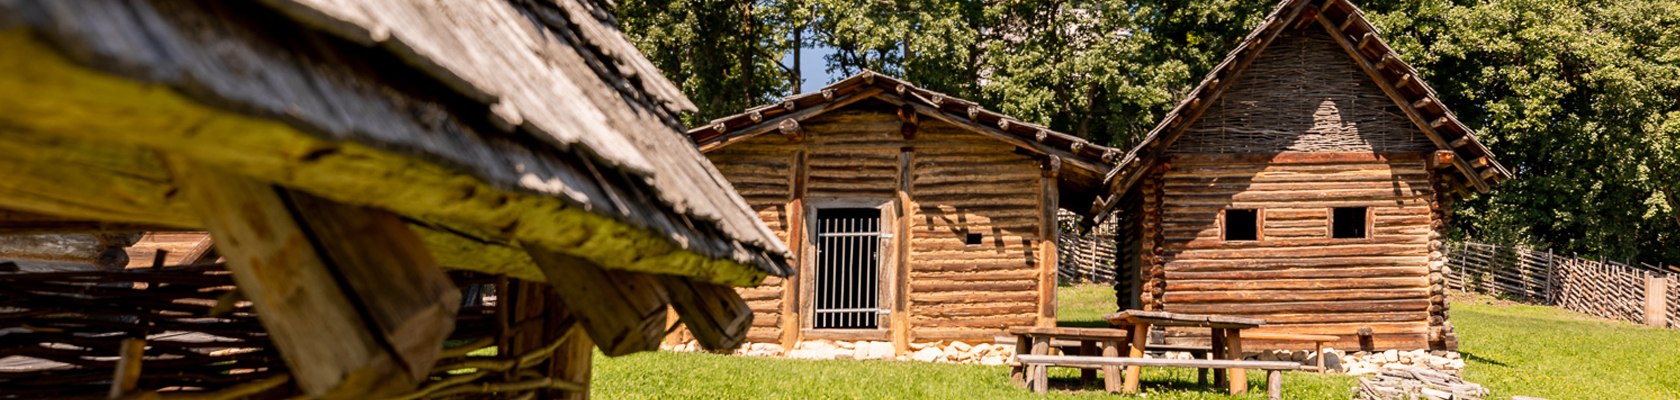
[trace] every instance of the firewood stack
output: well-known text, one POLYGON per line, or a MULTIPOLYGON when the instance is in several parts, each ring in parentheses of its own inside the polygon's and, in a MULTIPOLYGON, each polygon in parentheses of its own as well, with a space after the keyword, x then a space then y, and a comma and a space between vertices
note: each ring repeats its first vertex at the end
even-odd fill
POLYGON ((1468 382, 1454 375, 1419 367, 1412 367, 1404 369, 1385 370, 1374 375, 1360 378, 1355 397, 1360 400, 1479 400, 1489 394, 1488 390, 1477 384, 1468 382))

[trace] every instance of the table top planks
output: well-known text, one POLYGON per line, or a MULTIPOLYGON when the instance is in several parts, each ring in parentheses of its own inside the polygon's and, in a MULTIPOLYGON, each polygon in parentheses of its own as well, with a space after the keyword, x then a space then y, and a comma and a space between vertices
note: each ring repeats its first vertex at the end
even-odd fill
POLYGON ((1159 311, 1127 310, 1107 315, 1103 318, 1112 324, 1120 326, 1142 324, 1162 326, 1203 327, 1225 329, 1248 329, 1257 327, 1265 324, 1264 320, 1258 319, 1219 315, 1188 314, 1159 311))
POLYGON ((1051 327, 1021 326, 1008 328, 1007 333, 1018 336, 1049 337, 1053 338, 1079 340, 1127 340, 1127 330, 1114 328, 1051 327))

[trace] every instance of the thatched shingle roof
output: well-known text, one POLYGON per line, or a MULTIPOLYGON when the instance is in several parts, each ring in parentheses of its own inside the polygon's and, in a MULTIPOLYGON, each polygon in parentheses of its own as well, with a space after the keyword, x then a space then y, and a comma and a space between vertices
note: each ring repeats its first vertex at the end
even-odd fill
POLYGON ((1412 67, 1405 63, 1380 37, 1375 27, 1367 21, 1358 7, 1345 0, 1284 0, 1217 66, 1137 145, 1122 157, 1117 168, 1107 177, 1110 193, 1125 193, 1209 107, 1213 106, 1224 90, 1240 79, 1247 68, 1282 31, 1296 29, 1323 29, 1329 32, 1355 62, 1440 151, 1453 153, 1449 186, 1483 192, 1498 182, 1514 176, 1493 158, 1491 152, 1478 141, 1474 132, 1458 120, 1412 67))
POLYGON ((1100 208, 1093 205, 1105 176, 1122 153, 1116 149, 1092 143, 1084 139, 989 110, 977 103, 918 87, 908 82, 866 70, 814 92, 790 96, 777 103, 756 106, 740 113, 715 119, 705 126, 695 127, 687 133, 702 151, 708 151, 776 130, 783 122, 804 120, 867 100, 882 102, 1008 143, 1026 152, 1042 156, 1054 156, 1060 160, 1062 169, 1059 175, 1062 208, 1090 217, 1100 208))
MULTIPOLYGON (((547 214, 510 209, 474 209, 403 204, 409 199, 362 196, 341 193, 357 186, 291 170, 267 178, 340 201, 390 208, 419 223, 473 238, 544 243, 571 250, 604 266, 685 275, 736 285, 792 272, 783 259, 786 250, 685 137, 675 114, 694 106, 613 27, 609 11, 581 0, 412 1, 408 0, 264 0, 260 5, 235 1, 0 1, 0 28, 20 26, 79 66, 166 88, 204 105, 255 118, 279 121, 324 143, 371 148, 476 178, 498 190, 494 193, 461 193, 464 199, 511 195, 503 202, 529 199, 547 214), (534 226, 571 229, 547 220, 576 208, 622 223, 629 231, 577 232, 587 239, 523 232, 534 226), (625 254, 624 248, 651 240, 668 241, 672 253, 625 254)), ((292 148, 252 155, 253 159, 272 156, 303 163, 345 154, 335 146, 300 156, 292 148)), ((243 138, 188 133, 171 134, 235 151, 243 138)), ((377 184, 391 192, 448 196, 386 182, 377 184)), ((146 137, 110 137, 114 140, 145 146, 169 145, 146 137)), ((393 177, 415 171, 383 171, 393 177)))

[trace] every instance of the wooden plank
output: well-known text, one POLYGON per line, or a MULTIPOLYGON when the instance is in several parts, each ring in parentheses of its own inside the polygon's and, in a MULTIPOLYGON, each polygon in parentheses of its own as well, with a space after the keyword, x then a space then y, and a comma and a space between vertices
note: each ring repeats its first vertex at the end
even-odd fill
POLYGON ((398 216, 381 210, 342 205, 302 193, 279 189, 269 184, 199 166, 180 159, 170 159, 170 169, 183 192, 218 239, 241 292, 254 303, 259 316, 304 392, 312 396, 388 396, 411 389, 428 375, 444 340, 451 331, 460 293, 398 216))
MULTIPOLYGON (((895 253, 893 289, 893 314, 891 321, 892 339, 896 355, 905 355, 909 350, 911 326, 910 310, 912 255, 912 242, 914 233, 911 227, 916 206, 913 197, 913 174, 915 152, 911 147, 901 148, 895 213, 896 213, 893 243, 895 247, 895 253)), ((901 113, 908 110, 901 109, 901 113)))
POLYGON ((1177 359, 1130 357, 1107 357, 1072 355, 1052 355, 1024 354, 1016 356, 1020 362, 1027 365, 1048 365, 1078 368, 1099 368, 1105 366, 1118 366, 1202 368, 1281 370, 1297 370, 1301 367, 1300 363, 1281 361, 1247 361, 1222 359, 1216 360, 1194 359, 1177 359))
POLYGON ((607 356, 619 356, 641 351, 655 351, 664 335, 669 299, 668 289, 653 274, 605 269, 584 259, 535 247, 527 247, 527 251, 542 270, 560 298, 581 323, 591 339, 607 356))
POLYGON ((718 351, 733 350, 743 343, 748 330, 752 323, 753 313, 746 303, 733 288, 699 281, 684 277, 659 274, 658 278, 669 295, 670 302, 683 323, 701 344, 710 350, 718 351))
POLYGON ((1041 178, 1040 218, 1038 231, 1037 266, 1039 271, 1038 286, 1039 295, 1038 326, 1056 326, 1057 290, 1056 272, 1059 266, 1057 243, 1060 232, 1057 215, 1060 198, 1058 180, 1062 162, 1059 156, 1049 156, 1044 163, 1044 172, 1041 178))

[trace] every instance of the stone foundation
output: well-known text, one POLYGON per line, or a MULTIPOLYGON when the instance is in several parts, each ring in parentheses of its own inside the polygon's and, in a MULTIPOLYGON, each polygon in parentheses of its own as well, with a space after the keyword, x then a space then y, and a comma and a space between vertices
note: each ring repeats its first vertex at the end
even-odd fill
MULTIPOLYGON (((989 343, 943 342, 911 343, 905 355, 896 355, 892 343, 883 341, 853 341, 812 340, 801 342, 791 351, 776 343, 746 343, 732 354, 745 356, 824 360, 835 359, 915 361, 991 365, 1004 365, 1014 354, 1014 347, 989 343)), ((696 341, 672 345, 663 345, 662 349, 673 351, 703 351, 696 341)))
MULTIPOLYGON (((889 360, 994 365, 1006 365, 1015 352, 1014 346, 987 343, 945 342, 911 343, 905 355, 896 355, 891 342, 879 341, 850 341, 813 340, 802 342, 791 351, 776 343, 747 343, 732 354, 745 356, 824 360, 839 359, 866 360, 889 360)), ((1456 376, 1460 375, 1465 365, 1458 352, 1425 350, 1346 353, 1335 349, 1326 349, 1325 367, 1330 371, 1354 375, 1372 375, 1384 371, 1406 370, 1415 367, 1438 371, 1456 376)), ((1266 350, 1245 353, 1245 359, 1264 361, 1292 361, 1316 366, 1319 355, 1311 351, 1266 350)), ((702 350, 696 341, 662 346, 664 350, 684 352, 702 350)), ((1165 352, 1160 357, 1175 359, 1190 359, 1192 354, 1185 352, 1165 352)))

